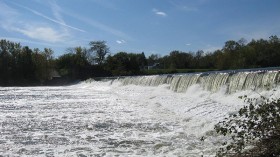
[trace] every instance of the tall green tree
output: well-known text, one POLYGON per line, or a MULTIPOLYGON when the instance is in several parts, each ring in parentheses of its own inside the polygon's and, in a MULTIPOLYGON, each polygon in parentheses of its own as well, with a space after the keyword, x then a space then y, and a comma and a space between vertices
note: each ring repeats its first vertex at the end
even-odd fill
POLYGON ((79 47, 69 48, 68 47, 67 52, 69 52, 59 57, 56 61, 56 65, 59 70, 61 75, 64 76, 66 76, 75 79, 83 79, 87 78, 91 76, 91 73, 89 69, 90 63, 88 60, 88 52, 86 48, 83 48, 79 46, 79 47))
POLYGON ((30 82, 35 81, 35 65, 32 59, 32 51, 28 46, 24 46, 22 49, 19 58, 20 56, 19 63, 19 69, 21 69, 17 72, 21 73, 21 75, 22 79, 26 82, 30 82))
POLYGON ((103 64, 105 60, 106 55, 109 54, 110 50, 109 52, 109 47, 107 46, 105 41, 92 41, 89 43, 90 47, 90 51, 94 53, 93 58, 94 63, 97 63, 99 65, 103 64))
POLYGON ((138 54, 136 53, 132 53, 120 52, 114 55, 113 56, 109 55, 106 62, 106 66, 107 70, 112 71, 110 72, 114 75, 133 75, 140 74, 141 69, 143 69, 147 62, 147 61, 143 52, 138 54))
POLYGON ((147 58, 147 62, 148 66, 151 66, 155 64, 155 63, 159 63, 159 59, 161 58, 159 54, 152 54, 147 58))
POLYGON ((33 51, 32 56, 33 63, 35 67, 35 72, 36 80, 38 80, 41 84, 48 80, 52 79, 52 73, 54 72, 55 68, 55 64, 53 54, 54 53, 52 49, 48 48, 44 48, 44 51, 41 51, 37 48, 36 47, 33 51))
POLYGON ((5 82, 6 83, 10 78, 11 72, 10 74, 11 70, 10 71, 11 63, 11 54, 9 50, 10 50, 12 46, 13 48, 13 43, 10 42, 6 40, 1 40, 0 43, 0 75, 1 73, 0 78, 1 82, 5 82))
POLYGON ((32 51, 34 52, 32 56, 32 59, 35 65, 35 75, 36 79, 40 81, 40 83, 42 83, 46 80, 48 80, 49 76, 48 69, 47 71, 48 66, 46 57, 43 54, 38 48, 36 48, 32 51))

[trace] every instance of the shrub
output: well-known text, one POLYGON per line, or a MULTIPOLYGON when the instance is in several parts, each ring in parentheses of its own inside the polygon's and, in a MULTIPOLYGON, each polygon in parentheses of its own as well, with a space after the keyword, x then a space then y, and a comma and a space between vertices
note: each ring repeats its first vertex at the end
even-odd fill
POLYGON ((228 143, 224 143, 217 153, 217 156, 259 156, 263 157, 272 156, 280 156, 280 99, 269 99, 262 96, 259 98, 247 98, 247 95, 242 97, 247 104, 247 105, 240 109, 238 113, 231 115, 223 121, 215 125, 215 130, 219 133, 225 136, 230 135, 232 140, 228 143))

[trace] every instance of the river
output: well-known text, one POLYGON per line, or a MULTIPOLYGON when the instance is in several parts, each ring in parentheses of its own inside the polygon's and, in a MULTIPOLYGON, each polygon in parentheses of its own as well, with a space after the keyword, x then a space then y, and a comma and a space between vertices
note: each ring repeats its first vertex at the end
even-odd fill
POLYGON ((129 83, 124 84, 124 80, 93 81, 91 80, 68 86, 46 87, 0 87, 0 156, 78 156, 82 157, 89 156, 202 156, 213 156, 222 143, 230 138, 217 135, 213 129, 215 124, 222 120, 230 114, 234 113, 245 104, 239 97, 245 95, 253 97, 265 96, 279 98, 280 94, 279 86, 275 86, 267 90, 256 91, 247 89, 230 92, 225 84, 220 84, 218 89, 213 90, 207 90, 208 86, 196 83, 189 84, 186 89, 179 92, 172 90, 172 84, 164 83, 153 86, 136 85, 129 83))

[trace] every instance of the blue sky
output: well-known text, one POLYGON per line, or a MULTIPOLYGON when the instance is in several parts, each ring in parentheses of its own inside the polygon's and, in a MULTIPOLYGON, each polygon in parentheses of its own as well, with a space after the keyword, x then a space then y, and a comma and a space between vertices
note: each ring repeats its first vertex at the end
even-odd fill
POLYGON ((222 48, 226 40, 238 40, 243 37, 248 41, 261 38, 268 39, 269 36, 274 35, 280 36, 280 0, 136 0, 27 0, 0 0, 0 38, 18 42, 31 48, 52 48, 55 52, 56 57, 63 54, 67 48, 71 47, 82 46, 88 47, 89 41, 105 40, 110 48, 112 54, 122 51, 139 53, 144 51, 147 56, 152 53, 166 55, 173 50, 178 50, 187 52, 200 50, 211 51, 222 48))

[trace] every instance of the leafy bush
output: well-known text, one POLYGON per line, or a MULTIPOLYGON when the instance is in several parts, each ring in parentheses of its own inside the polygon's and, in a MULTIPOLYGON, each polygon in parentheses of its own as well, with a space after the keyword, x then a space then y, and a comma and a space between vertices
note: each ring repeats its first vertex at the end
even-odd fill
POLYGON ((223 121, 218 123, 215 127, 215 130, 219 133, 225 136, 230 135, 232 140, 229 142, 224 144, 217 153, 217 156, 259 156, 263 157, 272 156, 280 156, 280 99, 269 99, 262 96, 258 99, 254 98, 247 98, 247 96, 244 96, 244 101, 249 104, 240 109, 238 113, 231 115, 223 121))

